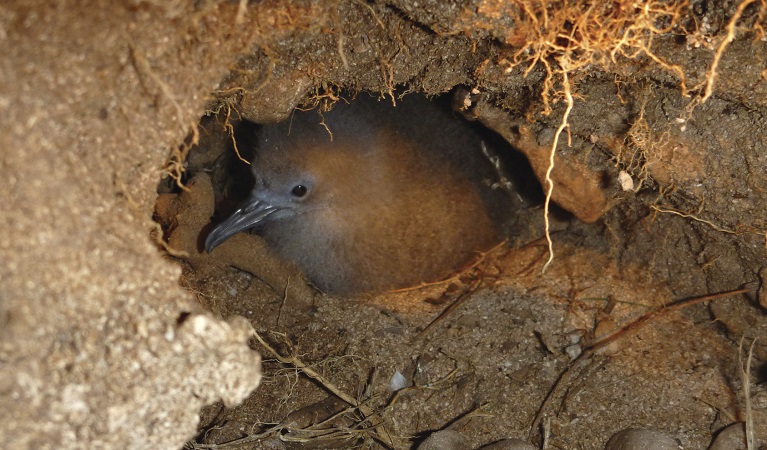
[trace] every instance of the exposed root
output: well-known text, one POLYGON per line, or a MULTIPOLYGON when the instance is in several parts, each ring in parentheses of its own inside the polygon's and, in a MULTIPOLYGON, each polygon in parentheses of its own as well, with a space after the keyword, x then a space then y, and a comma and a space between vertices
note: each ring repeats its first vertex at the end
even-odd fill
POLYGON ((346 38, 342 28, 340 7, 340 0, 336 0, 335 11, 335 25, 338 31, 337 48, 338 53, 344 67, 347 71, 351 69, 346 55, 344 45, 345 47, 346 38))
POLYGON ((373 17, 376 21, 383 31, 387 30, 385 25, 379 17, 375 10, 367 2, 360 0, 354 0, 354 2, 368 9, 373 17))
POLYGON ((178 250, 171 248, 165 240, 163 236, 163 230, 161 225, 157 222, 153 222, 152 229, 150 236, 154 239, 155 243, 159 245, 170 255, 177 258, 189 258, 190 254, 187 252, 182 250, 178 250))
POLYGON ((131 56, 134 66, 139 74, 142 74, 149 78, 160 90, 164 97, 169 101, 176 111, 176 118, 180 123, 185 115, 183 109, 175 98, 175 97, 169 85, 162 80, 152 68, 149 62, 144 55, 140 52, 131 44, 129 45, 131 56))
MULTIPOLYGON (((554 137, 549 157, 549 165, 546 172, 545 178, 547 189, 544 208, 545 235, 548 246, 549 255, 548 259, 541 269, 543 274, 554 259, 553 243, 550 232, 549 211, 552 193, 554 188, 554 184, 551 178, 551 174, 554 168, 556 151, 561 133, 568 125, 568 119, 573 107, 574 102, 568 75, 568 68, 567 61, 561 61, 562 71, 562 79, 563 89, 567 102, 567 107, 554 137)), ((568 146, 571 145, 568 138, 568 146)))
MULTIPOLYGON (((182 124, 186 114, 181 106, 176 99, 169 85, 162 80, 155 71, 151 68, 151 64, 141 52, 137 50, 133 44, 129 44, 129 48, 132 62, 136 70, 140 77, 150 80, 159 89, 159 93, 172 105, 176 112, 176 120, 182 124)), ((177 182, 182 189, 186 189, 181 180, 184 170, 184 163, 191 148, 199 142, 199 130, 197 124, 190 122, 191 134, 191 138, 184 142, 180 146, 171 148, 171 153, 162 171, 177 182)))
POLYGON ((182 177, 185 171, 184 164, 191 149, 199 143, 200 132, 199 131, 199 124, 194 124, 191 129, 191 136, 186 139, 181 145, 172 148, 171 153, 162 171, 167 174, 170 178, 174 180, 179 187, 184 190, 188 190, 182 182, 182 177))
POLYGON ((660 133, 652 131, 645 117, 645 110, 648 99, 646 96, 641 102, 638 115, 632 123, 626 134, 624 145, 619 148, 615 156, 616 166, 631 175, 634 186, 630 189, 637 193, 650 178, 647 168, 650 164, 661 160, 669 146, 671 132, 667 129, 660 133), (624 155, 623 148, 628 149, 628 155, 624 155))
MULTIPOLYGON (((549 245, 549 258, 543 267, 544 272, 553 260, 554 254, 549 232, 549 206, 554 188, 551 173, 554 167, 554 158, 560 134, 566 128, 575 95, 571 81, 577 73, 597 65, 608 70, 626 59, 648 58, 660 67, 676 76, 682 95, 689 96, 686 74, 680 66, 665 60, 653 51, 653 42, 656 37, 674 32, 683 35, 690 35, 682 22, 691 6, 689 0, 651 0, 637 3, 619 2, 594 2, 585 0, 557 3, 556 7, 548 2, 525 0, 517 3, 521 11, 521 18, 514 36, 506 39, 518 44, 516 51, 499 61, 509 74, 517 66, 524 66, 525 77, 537 67, 543 68, 544 76, 541 92, 542 114, 549 115, 552 111, 552 104, 565 100, 566 108, 553 143, 545 179, 546 198, 544 209, 547 241, 549 245)), ((752 26, 757 33, 765 33, 759 21, 767 12, 767 0, 743 0, 729 21, 726 36, 716 50, 705 81, 705 91, 691 102, 690 111, 698 104, 704 102, 712 95, 720 60, 727 47, 735 38, 737 24, 748 6, 758 1, 763 5, 757 14, 757 23, 752 26)), ((641 116, 632 129, 637 146, 644 152, 658 143, 644 148, 640 128, 643 124, 641 116)))
POLYGON ((239 25, 243 23, 245 19, 245 13, 246 15, 248 1, 246 0, 239 0, 238 6, 237 13, 235 17, 235 25, 239 25))
POLYGON ((303 111, 307 111, 316 109, 321 113, 330 111, 339 100, 348 103, 348 100, 344 99, 340 94, 342 89, 336 85, 324 85, 320 88, 315 88, 313 92, 309 94, 305 100, 296 109, 303 111))
POLYGON ((554 187, 551 176, 560 135, 567 127, 575 96, 571 82, 572 75, 595 64, 607 68, 618 64, 620 57, 634 59, 644 55, 679 78, 681 92, 687 96, 686 76, 680 67, 665 61, 653 52, 652 45, 654 37, 682 27, 680 23, 684 10, 690 6, 688 0, 667 1, 653 0, 641 4, 625 5, 618 2, 596 2, 578 0, 571 2, 565 2, 553 9, 545 2, 522 1, 519 5, 523 12, 523 18, 519 25, 517 33, 521 44, 516 52, 499 62, 507 65, 506 71, 511 72, 516 66, 526 66, 525 77, 539 64, 543 67, 545 76, 541 93, 543 104, 542 114, 549 115, 552 111, 551 104, 564 100, 566 108, 552 144, 545 180, 546 196, 544 207, 544 218, 549 257, 543 268, 544 273, 554 258, 553 243, 550 236, 549 209, 554 187))
POLYGON ((710 221, 700 218, 690 213, 687 213, 672 209, 665 209, 654 205, 650 205, 650 208, 656 211, 661 213, 665 213, 677 215, 684 218, 688 218, 698 222, 703 223, 714 229, 716 231, 729 234, 740 234, 736 232, 736 231, 719 226, 710 221))
POLYGON ((241 156, 237 143, 235 136, 235 127, 231 124, 230 119, 232 108, 229 104, 226 105, 227 111, 225 116, 225 120, 223 126, 227 131, 230 137, 236 154, 239 160, 249 165, 251 163, 241 156))
POLYGON ((673 209, 662 208, 655 205, 650 205, 650 208, 658 212, 671 214, 690 219, 697 222, 703 223, 718 232, 729 234, 738 235, 750 234, 764 237, 766 242, 766 248, 767 246, 767 231, 756 229, 752 227, 738 227, 738 229, 733 229, 725 228, 710 221, 699 217, 696 215, 688 212, 684 212, 673 209))
POLYGON ((682 29, 681 22, 685 10, 689 8, 689 0, 652 0, 640 3, 616 2, 597 2, 582 0, 561 3, 554 9, 548 2, 528 1, 519 2, 524 15, 518 27, 514 41, 521 43, 517 51, 499 62, 508 65, 509 69, 521 65, 526 65, 525 75, 529 74, 538 63, 542 64, 546 74, 541 95, 544 105, 543 114, 551 113, 550 103, 564 97, 565 92, 555 88, 555 83, 565 69, 571 73, 595 65, 608 68, 619 63, 619 58, 635 59, 644 55, 666 70, 675 74, 679 79, 681 91, 687 96, 686 78, 682 68, 662 59, 652 50, 653 40, 658 36, 682 29))
MULTIPOLYGON (((757 0, 743 0, 738 6, 735 12, 731 18, 727 26, 727 34, 717 49, 708 72, 704 94, 701 98, 700 103, 704 103, 712 95, 714 83, 716 79, 718 66, 722 56, 728 45, 734 40, 736 32, 736 24, 741 17, 745 9, 757 0)), ((760 0, 763 5, 759 15, 762 15, 765 7, 765 0, 760 0)))
POLYGON ((333 135, 332 131, 325 122, 324 113, 331 110, 338 101, 343 101, 349 104, 349 101, 340 95, 341 87, 333 85, 323 85, 322 89, 316 88, 296 109, 303 111, 307 111, 316 110, 321 118, 320 124, 324 127, 329 135, 331 142, 333 139, 333 135))

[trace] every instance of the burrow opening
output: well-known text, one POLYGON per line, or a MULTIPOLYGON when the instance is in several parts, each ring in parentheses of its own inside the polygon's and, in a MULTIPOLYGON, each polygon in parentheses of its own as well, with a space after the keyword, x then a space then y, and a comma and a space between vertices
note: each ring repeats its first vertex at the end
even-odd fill
MULTIPOLYGON (((171 249, 186 251, 183 282, 215 314, 247 317, 259 333, 288 362, 266 361, 266 382, 242 406, 229 410, 218 404, 203 410, 199 442, 220 443, 242 438, 242 423, 263 435, 260 446, 296 437, 295 447, 349 448, 352 444, 412 449, 433 431, 455 426, 476 446, 508 437, 537 436, 540 411, 552 406, 544 401, 570 366, 593 343, 646 313, 676 301, 749 287, 731 306, 695 306, 623 341, 614 353, 594 359, 587 373, 574 374, 579 392, 565 394, 557 414, 551 415, 558 446, 601 448, 615 430, 639 425, 672 433, 689 448, 707 447, 712 431, 728 424, 691 393, 709 392, 736 400, 736 336, 756 333, 764 319, 756 288, 764 255, 762 222, 742 228, 765 210, 765 203, 751 193, 760 182, 746 167, 758 167, 765 149, 758 137, 763 106, 722 95, 680 122, 688 103, 666 68, 630 62, 632 73, 594 67, 573 80, 578 97, 557 147, 557 163, 552 173, 557 201, 572 214, 550 214, 555 256, 546 273, 541 270, 547 256, 540 191, 519 208, 518 240, 447 283, 401 292, 345 298, 321 293, 303 281, 300 272, 253 256, 268 250, 261 242, 242 235, 215 259, 200 253, 209 222, 236 210, 251 182, 248 167, 232 156, 232 135, 221 115, 203 119, 225 132, 200 134, 216 152, 189 153, 187 191, 163 187, 158 205, 171 249), (302 377, 297 360, 318 369, 322 380, 302 377), (195 185, 195 167, 223 188, 195 185), (337 395, 336 388, 373 406, 364 410, 337 395), (738 139, 752 143, 754 151, 726 152, 738 139), (216 182, 216 166, 231 168, 216 182), (402 378, 407 389, 391 388, 402 378), (273 423, 291 425, 270 431, 273 423)), ((519 68, 509 71, 500 61, 504 46, 490 40, 480 40, 471 59, 454 62, 477 70, 469 78, 478 85, 476 120, 523 152, 530 169, 521 171, 519 186, 542 179, 565 105, 560 99, 546 115, 539 100, 546 74, 537 68, 527 75, 519 68)), ((412 83, 433 94, 457 87, 455 72, 435 70, 466 37, 456 36, 418 56, 426 69, 412 83)), ((254 73, 267 73, 254 86, 302 85, 305 78, 257 52, 247 61, 254 73)), ((328 61, 339 57, 337 45, 321 40, 286 43, 316 63, 309 49, 321 49, 328 61)), ((258 126, 244 122, 234 125, 233 136, 245 160, 258 126)), ((377 41, 372 30, 345 28, 360 54, 377 41)), ((340 85, 366 84, 373 69, 335 80, 340 85)), ((250 116, 265 113, 265 107, 250 99, 235 106, 250 116)), ((677 54, 686 41, 661 39, 659 53, 677 54)), ((288 93, 274 101, 276 117, 296 100, 288 93)), ((392 73, 407 72, 409 62, 395 60, 384 65, 392 73)), ((425 29, 422 23, 402 33, 401 39, 416 38, 425 29)), ((372 90, 387 93, 386 80, 377 79, 372 90)), ((327 92, 327 83, 317 83, 306 91, 327 92)), ((269 349, 253 344, 269 358, 269 349)), ((737 399, 729 409, 740 411, 737 399)))

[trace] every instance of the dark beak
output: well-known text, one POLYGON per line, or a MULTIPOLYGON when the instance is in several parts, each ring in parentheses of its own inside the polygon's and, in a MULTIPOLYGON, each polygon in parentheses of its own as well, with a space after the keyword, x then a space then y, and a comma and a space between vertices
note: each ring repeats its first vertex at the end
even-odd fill
POLYGON ((253 227, 261 222, 273 213, 281 209, 259 200, 250 198, 244 206, 235 212, 227 219, 214 227, 207 237, 205 243, 205 250, 209 253, 215 248, 232 236, 240 232, 253 227))

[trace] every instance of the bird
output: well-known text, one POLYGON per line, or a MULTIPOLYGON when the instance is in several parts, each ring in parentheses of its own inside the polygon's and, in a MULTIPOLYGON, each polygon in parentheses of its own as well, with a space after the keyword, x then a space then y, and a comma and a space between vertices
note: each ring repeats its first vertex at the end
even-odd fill
POLYGON ((509 193, 490 186, 497 175, 496 169, 482 150, 484 142, 471 125, 420 95, 408 95, 395 106, 365 93, 348 102, 340 101, 328 112, 295 110, 290 119, 278 124, 264 125, 258 130, 251 168, 255 183, 248 197, 232 215, 212 228, 204 244, 208 253, 234 234, 251 229, 264 238, 272 252, 280 259, 295 264, 315 287, 326 293, 345 295, 383 292, 436 281, 447 277, 478 254, 503 241, 504 220, 511 205, 509 193))

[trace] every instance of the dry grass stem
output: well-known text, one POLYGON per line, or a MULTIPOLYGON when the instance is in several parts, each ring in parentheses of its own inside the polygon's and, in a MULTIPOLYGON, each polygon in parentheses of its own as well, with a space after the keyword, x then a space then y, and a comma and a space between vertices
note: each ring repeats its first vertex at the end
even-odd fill
POLYGON ((477 289, 481 283, 481 278, 478 278, 472 283, 464 288, 454 301, 446 308, 431 322, 410 341, 414 342, 422 337, 439 323, 453 312, 469 298, 468 294, 477 289))
POLYGON ((743 385, 743 391, 746 410, 746 417, 745 426, 747 450, 755 450, 755 438, 752 407, 751 400, 751 365, 753 357, 753 350, 757 339, 754 338, 749 348, 748 354, 744 370, 743 351, 744 335, 741 339, 738 350, 739 370, 743 385))
POLYGON ((334 395, 355 408, 363 415, 359 424, 369 421, 372 425, 364 430, 370 431, 372 437, 388 448, 395 448, 383 423, 383 419, 377 418, 373 409, 345 392, 325 377, 313 369, 296 356, 287 357, 281 354, 263 340, 259 333, 254 331, 254 336, 264 349, 282 363, 293 366, 302 373, 314 380, 334 395))
POLYGON ((467 265, 461 268, 452 275, 444 279, 432 282, 423 282, 417 285, 388 291, 386 293, 392 294, 413 291, 428 287, 449 284, 455 282, 460 282, 471 272, 482 264, 486 260, 488 256, 498 251, 509 243, 507 238, 505 240, 485 252, 477 252, 478 256, 467 265))

